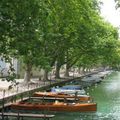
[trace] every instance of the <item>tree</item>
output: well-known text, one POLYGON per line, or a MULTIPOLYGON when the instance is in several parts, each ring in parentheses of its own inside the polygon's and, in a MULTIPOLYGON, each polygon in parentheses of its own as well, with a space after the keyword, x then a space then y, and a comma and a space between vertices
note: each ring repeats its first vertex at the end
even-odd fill
POLYGON ((2 11, 1 10, 2 18, 6 19, 5 20, 5 25, 8 26, 8 32, 4 31, 6 34, 5 33, 5 38, 7 38, 7 47, 9 50, 9 54, 10 56, 21 57, 26 65, 26 73, 25 80, 28 81, 30 80, 30 77, 32 66, 34 62, 34 54, 36 54, 37 48, 38 47, 40 47, 41 39, 38 35, 37 30, 39 26, 40 20, 40 6, 39 2, 36 0, 26 1, 14 0, 10 1, 8 0, 4 0, 6 1, 2 1, 1 7, 2 11))

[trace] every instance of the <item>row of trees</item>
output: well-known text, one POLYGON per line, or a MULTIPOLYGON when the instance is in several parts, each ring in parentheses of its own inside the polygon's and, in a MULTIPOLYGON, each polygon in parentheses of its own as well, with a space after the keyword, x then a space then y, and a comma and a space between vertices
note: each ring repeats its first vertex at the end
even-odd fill
MULTIPOLYGON (((109 66, 107 65, 114 66, 119 65, 120 61, 120 55, 115 51, 119 51, 119 47, 118 36, 117 28, 113 27, 110 23, 106 22, 100 15, 100 9, 98 0, 26 0, 22 1, 18 0, 1 0, 0 9, 0 54, 6 61, 10 61, 9 57, 14 57, 23 61, 25 65, 25 80, 27 83, 30 79, 31 71, 34 66, 40 69, 44 69, 45 73, 45 79, 47 79, 47 75, 54 65, 56 68, 55 74, 56 78, 60 78, 59 73, 61 66, 66 65, 66 71, 65 75, 68 76, 69 74, 69 69, 74 66, 76 66, 79 68, 91 68, 95 66, 109 66)), ((12 66, 11 69, 12 72, 12 66)))

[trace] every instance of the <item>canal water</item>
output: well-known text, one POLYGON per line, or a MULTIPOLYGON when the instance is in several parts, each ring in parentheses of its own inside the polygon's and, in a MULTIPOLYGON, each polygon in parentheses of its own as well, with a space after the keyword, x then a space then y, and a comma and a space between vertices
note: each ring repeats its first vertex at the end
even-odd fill
POLYGON ((97 112, 93 113, 62 113, 57 113, 55 119, 53 120, 120 120, 120 72, 112 72, 111 74, 104 79, 103 80, 102 82, 96 85, 86 89, 87 93, 89 93, 90 97, 91 95, 92 97, 97 104, 97 112))
MULTIPOLYGON (((112 73, 104 79, 103 80, 102 82, 96 85, 90 87, 86 89, 87 93, 92 97, 97 104, 97 112, 88 113, 70 112, 53 112, 50 114, 55 114, 55 117, 51 119, 54 120, 120 120, 120 72, 114 72, 112 73)), ((39 120, 37 119, 32 119, 28 118, 30 119, 24 119, 27 120, 39 120)))

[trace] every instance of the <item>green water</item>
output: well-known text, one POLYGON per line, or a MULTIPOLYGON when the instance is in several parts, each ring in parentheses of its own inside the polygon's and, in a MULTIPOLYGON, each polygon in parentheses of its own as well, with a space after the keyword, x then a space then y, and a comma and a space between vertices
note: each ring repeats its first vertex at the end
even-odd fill
POLYGON ((120 72, 113 72, 113 73, 105 78, 100 84, 93 86, 86 90, 89 94, 89 95, 93 97, 94 101, 96 101, 97 105, 97 112, 93 113, 57 113, 55 118, 54 120, 85 120, 120 120, 120 72))
MULTIPOLYGON (((120 120, 120 72, 113 72, 112 74, 108 76, 99 84, 91 87, 85 90, 89 93, 89 95, 93 97, 94 100, 97 104, 97 112, 93 113, 82 113, 76 112, 78 113, 72 112, 53 112, 51 113, 56 115, 55 116, 52 120, 120 120)), ((35 119, 25 118, 25 120, 37 120, 39 119, 35 119)))

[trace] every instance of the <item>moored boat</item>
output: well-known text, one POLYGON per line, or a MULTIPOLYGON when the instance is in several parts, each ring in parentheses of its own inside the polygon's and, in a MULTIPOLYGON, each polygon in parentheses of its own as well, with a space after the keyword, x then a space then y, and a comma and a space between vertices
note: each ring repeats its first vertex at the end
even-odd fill
POLYGON ((81 81, 91 83, 98 83, 102 81, 102 80, 99 76, 95 75, 90 76, 92 77, 86 77, 81 80, 81 81))
POLYGON ((96 103, 67 103, 61 102, 45 103, 30 103, 24 102, 21 102, 17 103, 13 103, 11 106, 12 109, 21 110, 45 110, 49 111, 47 110, 52 111, 60 111, 75 112, 95 112, 97 110, 97 106, 96 103))
POLYGON ((82 95, 86 93, 85 90, 80 87, 82 86, 76 85, 68 85, 58 88, 52 88, 51 91, 53 92, 62 93, 73 94, 78 93, 76 94, 81 94, 82 95))
POLYGON ((65 99, 70 98, 76 98, 80 100, 81 101, 90 101, 91 99, 91 97, 86 95, 72 95, 63 93, 49 92, 36 92, 32 95, 35 97, 49 97, 62 98, 67 98, 65 99))

